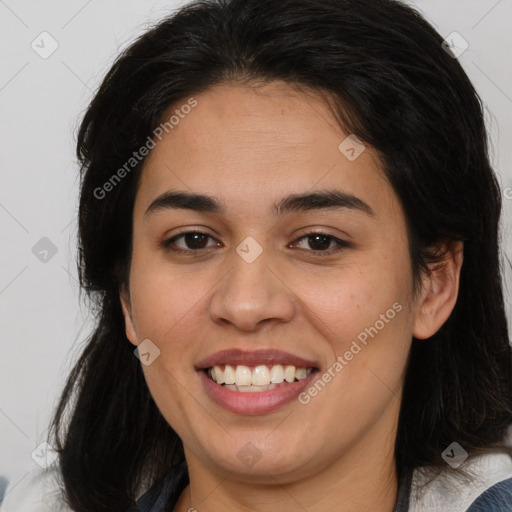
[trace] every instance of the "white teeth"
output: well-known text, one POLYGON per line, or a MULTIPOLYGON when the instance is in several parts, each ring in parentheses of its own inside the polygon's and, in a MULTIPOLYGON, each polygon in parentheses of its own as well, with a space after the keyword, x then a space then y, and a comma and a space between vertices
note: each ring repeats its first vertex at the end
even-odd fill
POLYGON ((230 385, 235 384, 236 380, 235 375, 235 369, 231 366, 226 364, 224 372, 224 382, 226 385, 230 385))
POLYGON ((297 368, 295 371, 295 377, 297 380, 301 380, 307 377, 308 373, 306 368, 297 368))
POLYGON ((213 377, 215 381, 219 384, 223 384, 224 382, 224 373, 218 366, 214 366, 213 369, 213 377))
POLYGON ((245 392, 258 392, 270 390, 274 389, 278 386, 275 384, 268 384, 270 385, 262 386, 245 386, 229 385, 225 385, 224 387, 232 391, 245 392))
POLYGON ((264 386, 270 384, 270 372, 267 366, 262 365, 255 367, 252 373, 252 385, 257 386, 264 386))
POLYGON ((291 365, 284 367, 284 378, 287 382, 292 383, 295 379, 295 366, 291 365))
POLYGON ((271 368, 270 373, 270 382, 273 383, 282 383, 284 379, 284 373, 283 366, 281 365, 275 365, 271 368))
POLYGON ((252 381, 252 373, 249 367, 240 365, 238 365, 235 372, 235 382, 237 386, 247 386, 251 385, 252 381))
POLYGON ((208 375, 218 384, 224 384, 226 388, 236 391, 262 391, 275 388, 277 384, 281 384, 285 381, 289 383, 305 379, 312 372, 312 368, 296 367, 292 365, 285 366, 279 364, 273 365, 269 369, 267 365, 259 365, 253 368, 243 365, 238 365, 234 367, 226 364, 223 371, 219 365, 213 367, 208 370, 208 375))

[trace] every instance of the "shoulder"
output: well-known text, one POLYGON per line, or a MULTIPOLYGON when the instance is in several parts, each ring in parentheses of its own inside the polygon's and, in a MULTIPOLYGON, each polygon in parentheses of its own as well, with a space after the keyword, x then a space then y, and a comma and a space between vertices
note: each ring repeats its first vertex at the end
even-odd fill
POLYGON ((487 490, 476 499, 468 510, 468 512, 510 512, 512 509, 512 477, 496 484, 487 490))
MULTIPOLYGON (((57 464, 44 469, 37 468, 29 472, 19 480, 7 482, 3 501, 0 500, 0 512, 74 512, 64 500, 62 479, 57 464)), ((188 474, 186 464, 182 463, 172 468, 164 479, 158 482, 140 496, 135 504, 129 509, 138 512, 158 512, 168 509, 167 505, 177 500, 182 490, 188 483, 188 474)))
POLYGON ((449 466, 433 479, 429 478, 429 472, 424 468, 420 468, 414 472, 410 498, 410 512, 510 512, 512 508, 512 458, 508 455, 499 453, 478 456, 467 460, 464 468, 473 476, 470 482, 458 478, 457 473, 449 466))
POLYGON ((177 502, 180 495, 183 490, 189 483, 188 469, 185 460, 172 468, 163 479, 158 482, 137 500, 134 511, 143 512, 162 512, 166 510, 172 510, 177 502))
POLYGON ((0 512, 73 512, 64 501, 62 495, 58 472, 54 465, 46 469, 37 468, 29 472, 18 481, 10 481, 6 487, 4 498, 0 507, 0 512))

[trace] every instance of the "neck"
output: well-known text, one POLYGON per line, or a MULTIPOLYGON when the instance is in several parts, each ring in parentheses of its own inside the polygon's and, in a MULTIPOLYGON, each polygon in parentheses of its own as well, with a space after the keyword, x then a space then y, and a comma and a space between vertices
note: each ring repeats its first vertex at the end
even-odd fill
POLYGON ((378 431, 378 425, 374 425, 377 429, 376 435, 365 435, 333 463, 313 472, 305 478, 294 480, 287 475, 272 475, 268 472, 265 478, 253 478, 207 466, 191 453, 185 450, 189 472, 190 484, 183 492, 175 508, 175 512, 211 512, 221 510, 228 512, 252 511, 257 512, 267 512, 272 509, 287 512, 302 510, 310 512, 359 512, 368 511, 393 512, 398 494, 398 484, 394 456, 394 444, 396 432, 378 431))

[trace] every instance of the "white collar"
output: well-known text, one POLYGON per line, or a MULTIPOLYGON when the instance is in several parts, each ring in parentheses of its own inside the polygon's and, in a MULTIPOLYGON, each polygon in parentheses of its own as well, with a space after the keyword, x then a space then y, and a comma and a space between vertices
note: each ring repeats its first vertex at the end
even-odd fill
POLYGON ((474 477, 471 483, 456 477, 457 472, 448 465, 435 479, 429 482, 432 477, 427 468, 419 468, 414 471, 411 488, 409 512, 465 512, 477 497, 495 484, 512 477, 512 459, 509 455, 502 453, 494 453, 469 458, 460 468, 469 470, 474 477), (417 486, 428 482, 422 489, 417 486))

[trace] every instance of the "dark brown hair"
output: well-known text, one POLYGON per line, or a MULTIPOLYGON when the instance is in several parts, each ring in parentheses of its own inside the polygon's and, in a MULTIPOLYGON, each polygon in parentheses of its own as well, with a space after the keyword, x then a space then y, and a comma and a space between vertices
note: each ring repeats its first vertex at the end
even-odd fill
POLYGON ((130 261, 133 207, 142 161, 101 199, 96 192, 146 141, 171 105, 227 80, 244 83, 280 80, 328 94, 336 99, 344 129, 379 151, 384 171, 404 209, 408 225, 411 260, 416 280, 434 259, 432 248, 442 240, 464 240, 464 257, 457 303, 447 322, 428 340, 413 340, 406 376, 395 451, 398 474, 425 465, 444 466, 440 453, 455 440, 470 454, 500 449, 512 417, 512 363, 502 291, 498 231, 501 208, 500 191, 489 161, 481 101, 458 61, 442 48, 442 38, 417 12, 396 0, 207 0, 190 3, 145 33, 120 55, 104 79, 82 120, 76 149, 82 169, 79 220, 79 271, 81 283, 97 313, 97 324, 67 382, 51 425, 69 505, 78 512, 124 510, 145 487, 157 481, 184 457, 182 442, 157 409, 125 332, 119 297, 120 286, 127 282, 130 261))

